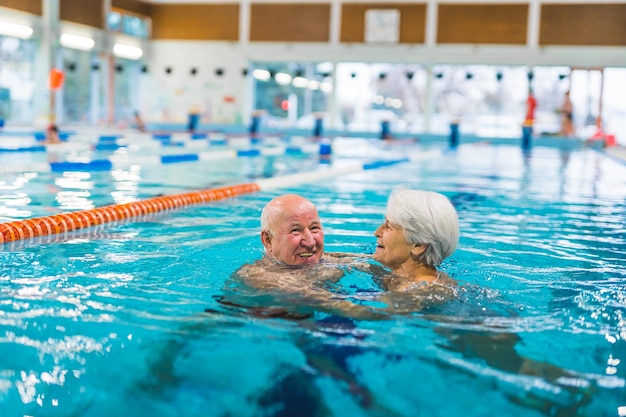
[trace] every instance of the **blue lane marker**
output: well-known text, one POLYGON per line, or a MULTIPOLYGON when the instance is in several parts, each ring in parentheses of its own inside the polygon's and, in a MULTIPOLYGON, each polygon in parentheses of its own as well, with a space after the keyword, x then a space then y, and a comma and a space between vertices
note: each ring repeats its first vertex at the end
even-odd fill
POLYGON ((261 154, 261 152, 257 149, 252 149, 248 150, 238 150, 237 152, 237 156, 240 157, 251 157, 260 156, 261 154))
MULTIPOLYGON (((46 133, 44 132, 35 132, 34 135, 35 140, 40 141, 44 141, 46 138, 46 133)), ((70 135, 70 134, 66 132, 62 132, 58 135, 60 141, 65 142, 67 141, 70 135)))
POLYGON ((116 150, 124 146, 118 144, 114 142, 109 143, 105 142, 102 142, 95 145, 95 150, 116 150))
POLYGON ((153 134, 153 138, 159 140, 171 140, 172 136, 171 134, 153 134))
POLYGON ((182 162, 198 161, 199 159, 199 155, 197 154, 185 154, 181 155, 166 155, 161 157, 161 162, 164 164, 182 162))
POLYGON ((8 153, 13 152, 45 152, 47 147, 43 146, 30 146, 32 147, 11 148, 0 148, 0 152, 4 152, 8 153))
POLYGON ((77 162, 54 162, 50 163, 51 168, 52 172, 79 171, 103 171, 112 169, 112 163, 107 160, 96 160, 89 162, 85 163, 77 162))
POLYGON ((286 154, 289 155, 303 155, 304 153, 301 147, 287 147, 285 151, 286 154))
POLYGON ((384 161, 376 161, 369 163, 364 164, 363 167, 364 170, 380 168, 382 167, 389 166, 405 162, 409 162, 411 160, 407 158, 406 158, 401 159, 384 161))
POLYGON ((114 142, 118 139, 122 138, 124 136, 120 135, 103 135, 99 136, 99 142, 114 142))

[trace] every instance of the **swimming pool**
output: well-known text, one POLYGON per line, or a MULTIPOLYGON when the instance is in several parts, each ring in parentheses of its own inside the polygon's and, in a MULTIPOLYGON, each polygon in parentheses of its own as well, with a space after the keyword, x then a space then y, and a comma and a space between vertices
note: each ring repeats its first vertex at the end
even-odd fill
MULTIPOLYGON (((226 416, 294 415, 417 416, 563 415, 626 416, 626 289, 623 262, 626 252, 626 167, 593 150, 536 147, 525 153, 517 146, 474 145, 436 157, 249 194, 129 222, 119 223, 43 241, 20 241, 4 246, 0 279, 0 399, 4 415, 93 415, 226 416), (260 209, 272 197, 286 191, 300 193, 317 204, 325 226, 327 251, 372 253, 374 242, 373 231, 382 219, 387 195, 397 184, 443 192, 459 210, 462 234, 460 248, 443 266, 464 288, 459 301, 439 310, 372 320, 357 320, 321 312, 302 320, 255 317, 217 302, 238 289, 230 277, 238 267, 263 255, 258 235, 260 209)), ((201 188, 317 169, 317 158, 287 156, 165 166, 136 166, 114 171, 4 176, 1 221, 52 214, 201 188)), ((362 161, 407 153, 407 149, 354 147, 353 142, 337 142, 337 156, 347 147, 344 158, 362 161)), ((378 288, 365 273, 348 272, 337 292, 375 294, 378 288)), ((272 305, 277 298, 261 295, 250 302, 272 305)))

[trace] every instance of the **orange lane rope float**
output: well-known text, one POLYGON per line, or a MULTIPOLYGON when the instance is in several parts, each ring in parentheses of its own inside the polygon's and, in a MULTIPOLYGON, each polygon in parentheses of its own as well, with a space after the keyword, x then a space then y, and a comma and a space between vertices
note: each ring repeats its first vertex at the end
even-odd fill
POLYGON ((25 239, 35 238, 42 236, 66 233, 75 230, 92 227, 108 223, 120 221, 135 217, 144 216, 156 213, 224 199, 261 190, 260 186, 255 183, 242 184, 169 196, 162 196, 140 201, 116 205, 111 205, 93 209, 60 214, 5 223, 0 223, 0 244, 25 239))

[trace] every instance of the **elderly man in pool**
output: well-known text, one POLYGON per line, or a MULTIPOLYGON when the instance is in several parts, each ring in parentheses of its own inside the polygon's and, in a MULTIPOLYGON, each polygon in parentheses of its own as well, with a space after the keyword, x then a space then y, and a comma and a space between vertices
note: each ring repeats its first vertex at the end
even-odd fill
POLYGON ((324 234, 320 217, 314 204, 303 197, 293 194, 288 194, 274 198, 264 208, 261 214, 261 241, 269 258, 274 259, 287 265, 309 265, 319 263, 324 252, 324 234))
POLYGON ((265 256, 254 263, 243 265, 235 274, 253 289, 281 289, 290 293, 300 293, 308 295, 322 295, 327 300, 330 292, 315 284, 321 281, 336 281, 344 275, 344 271, 338 264, 356 263, 355 258, 349 255, 331 254, 324 254, 324 233, 321 220, 315 205, 304 197, 294 194, 285 194, 272 199, 263 209, 261 215, 261 229, 260 238, 265 250, 265 256))

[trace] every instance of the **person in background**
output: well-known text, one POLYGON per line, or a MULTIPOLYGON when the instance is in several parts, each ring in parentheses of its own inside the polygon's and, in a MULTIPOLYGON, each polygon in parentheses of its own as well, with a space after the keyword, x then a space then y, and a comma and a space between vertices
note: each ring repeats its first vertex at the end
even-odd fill
POLYGON ((44 142, 44 144, 57 144, 61 143, 61 139, 60 141, 58 126, 55 124, 50 124, 46 132, 46 138, 44 142))
POLYGON ((532 127, 534 124, 535 116, 535 112, 537 105, 537 101, 535 97, 532 89, 529 89, 528 95, 526 103, 526 114, 525 118, 524 125, 532 127))
POLYGON ((146 131, 146 127, 144 122, 139 112, 140 111, 135 111, 134 114, 134 127, 141 132, 145 132, 146 131))
POLYGON ((561 107, 559 111, 561 114, 561 125, 560 136, 574 136, 573 113, 573 104, 572 104, 569 91, 567 91, 564 96, 564 99, 561 107))
POLYGON ((201 111, 199 105, 195 105, 191 107, 188 113, 187 131, 190 133, 194 133, 198 130, 200 122, 201 116, 201 111))

